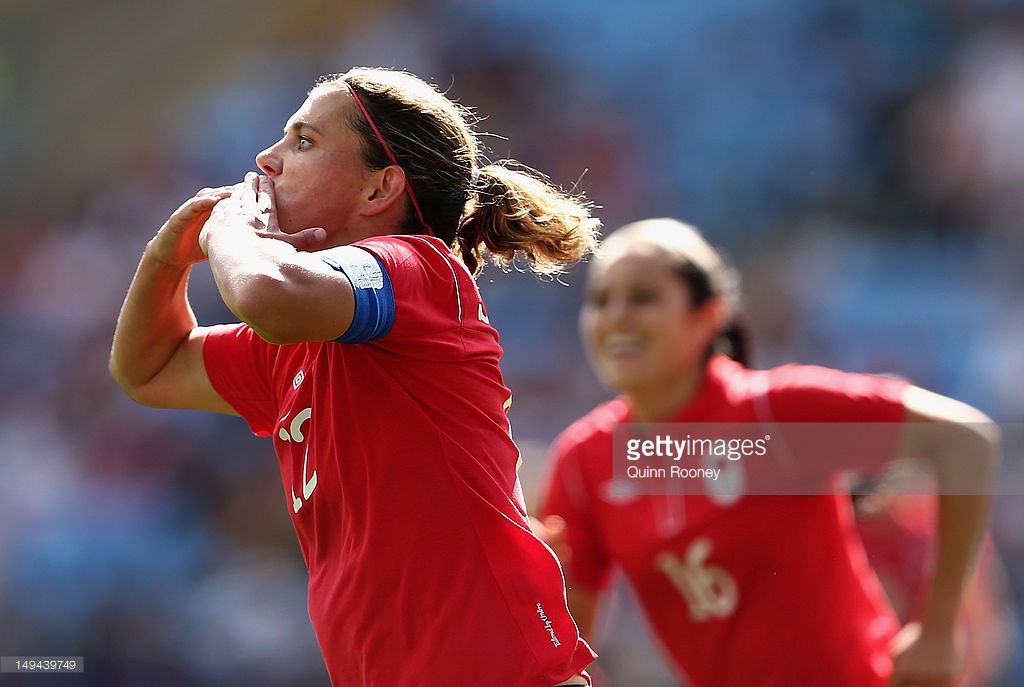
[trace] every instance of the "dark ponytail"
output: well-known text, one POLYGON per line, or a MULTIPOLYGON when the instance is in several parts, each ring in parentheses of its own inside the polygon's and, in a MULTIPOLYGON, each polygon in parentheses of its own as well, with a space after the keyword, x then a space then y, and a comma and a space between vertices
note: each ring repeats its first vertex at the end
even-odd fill
POLYGON ((559 273, 567 264, 583 258, 596 248, 600 221, 591 215, 589 204, 554 187, 542 173, 511 161, 483 164, 478 138, 472 128, 477 120, 470 110, 448 98, 434 86, 405 71, 359 68, 322 78, 313 90, 349 90, 357 96, 366 116, 355 110, 350 125, 363 139, 363 159, 368 167, 378 169, 397 163, 405 174, 414 200, 400 230, 405 233, 432 233, 449 245, 475 275, 488 257, 505 266, 519 256, 525 258, 536 272, 547 274, 559 273))

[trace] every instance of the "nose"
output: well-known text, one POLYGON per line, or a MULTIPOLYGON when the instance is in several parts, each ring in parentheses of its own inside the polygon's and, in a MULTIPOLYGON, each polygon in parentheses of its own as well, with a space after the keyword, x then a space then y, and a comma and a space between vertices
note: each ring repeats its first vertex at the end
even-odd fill
POLYGON ((282 170, 282 163, 279 155, 275 153, 276 145, 269 147, 258 153, 255 159, 257 165, 261 172, 269 177, 273 177, 280 174, 282 170))
POLYGON ((627 320, 631 312, 628 301, 620 297, 610 297, 599 310, 598 315, 602 323, 610 325, 617 325, 622 323, 627 320))

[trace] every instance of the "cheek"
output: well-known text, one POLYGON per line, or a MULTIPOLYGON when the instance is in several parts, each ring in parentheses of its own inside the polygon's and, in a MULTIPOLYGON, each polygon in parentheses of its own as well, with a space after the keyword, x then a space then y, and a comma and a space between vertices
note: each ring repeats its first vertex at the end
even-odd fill
POLYGON ((324 226, 337 218, 344 216, 345 206, 338 193, 332 193, 333 187, 321 180, 314 180, 304 183, 300 182, 289 186, 286 194, 278 194, 278 206, 279 220, 282 230, 291 232, 314 226, 324 226))
POLYGON ((599 334, 597 328, 598 319, 591 313, 588 313, 585 308, 581 313, 578 324, 580 341, 585 354, 593 362, 595 353, 597 349, 596 341, 599 334))
POLYGON ((705 341, 706 337, 698 323, 691 318, 683 318, 675 328, 671 335, 673 346, 677 356, 689 362, 702 356, 707 345, 705 341))
POLYGON ((301 199, 291 194, 279 194, 277 196, 277 213, 279 228, 286 233, 293 233, 301 229, 302 219, 297 213, 297 209, 303 208, 304 204, 301 199))
POLYGON ((596 317, 593 309, 588 306, 583 306, 579 314, 578 326, 580 335, 583 340, 588 340, 593 337, 595 330, 596 317))

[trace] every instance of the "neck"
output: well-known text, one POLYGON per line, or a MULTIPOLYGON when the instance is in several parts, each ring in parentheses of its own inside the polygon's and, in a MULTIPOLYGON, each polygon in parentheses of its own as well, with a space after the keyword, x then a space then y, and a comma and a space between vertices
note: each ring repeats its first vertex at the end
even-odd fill
POLYGON ((383 236, 393 234, 402 233, 399 225, 392 226, 387 224, 379 223, 354 222, 330 236, 327 245, 320 248, 326 248, 352 244, 358 241, 377 236, 383 236))
POLYGON ((625 393, 629 401, 634 421, 651 423, 656 422, 664 422, 674 415, 683 407, 693 400, 697 393, 706 371, 703 365, 680 375, 676 375, 670 383, 658 382, 648 389, 638 389, 625 393))

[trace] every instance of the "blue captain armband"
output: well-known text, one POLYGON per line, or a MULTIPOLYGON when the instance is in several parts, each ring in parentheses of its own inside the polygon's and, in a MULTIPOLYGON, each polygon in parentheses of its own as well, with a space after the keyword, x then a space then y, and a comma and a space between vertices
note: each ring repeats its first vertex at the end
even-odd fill
POLYGON ((342 343, 360 343, 384 337, 390 330, 395 320, 395 301, 392 285, 387 271, 376 257, 367 251, 353 246, 343 246, 330 250, 330 256, 322 256, 323 261, 333 269, 344 273, 352 285, 355 299, 353 320, 347 331, 335 340, 342 343))

